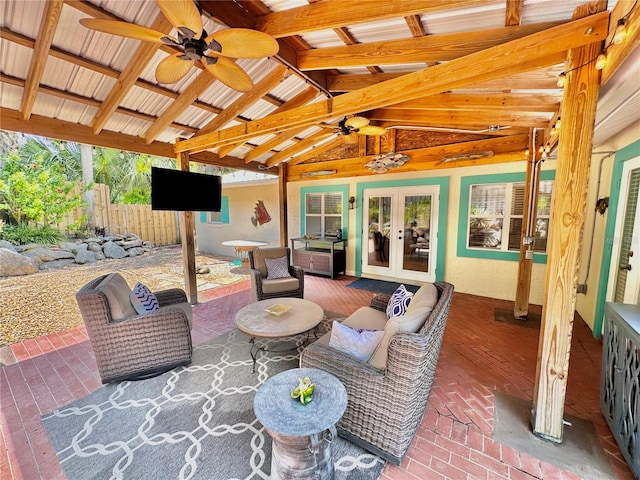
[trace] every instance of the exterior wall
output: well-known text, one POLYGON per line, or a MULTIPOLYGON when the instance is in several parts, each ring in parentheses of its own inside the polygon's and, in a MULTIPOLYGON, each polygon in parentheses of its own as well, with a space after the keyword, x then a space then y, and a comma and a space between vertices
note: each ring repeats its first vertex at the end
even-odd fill
MULTIPOLYGON (((606 240, 608 219, 611 209, 608 209, 603 216, 594 210, 597 198, 610 197, 610 205, 617 195, 616 191, 611 192, 611 182, 614 164, 617 157, 613 154, 594 154, 590 172, 590 176, 583 244, 578 279, 578 283, 587 285, 586 294, 577 295, 576 310, 592 329, 596 337, 601 336, 602 314, 602 299, 599 293, 601 289, 605 289, 608 278, 606 271, 603 279, 603 261, 607 247, 611 247, 606 240), (602 161, 602 171, 599 176, 599 166, 602 161), (593 245, 590 253, 590 244, 593 237, 593 245)), ((597 152, 616 152, 640 140, 640 124, 635 123, 594 150, 597 152)))
POLYGON ((197 241, 197 250, 204 253, 232 256, 236 256, 234 247, 224 246, 220 243, 229 240, 253 240, 269 242, 269 246, 279 246, 280 242, 280 207, 278 195, 277 178, 273 180, 240 184, 223 185, 222 195, 228 197, 229 211, 229 223, 216 224, 202 223, 199 213, 195 217, 197 241), (256 204, 259 200, 263 201, 271 221, 262 225, 254 226, 251 221, 256 204))
MULTIPOLYGON (((356 246, 360 238, 355 227, 362 212, 362 198, 358 194, 358 183, 389 182, 415 181, 420 178, 425 179, 425 183, 431 179, 445 177, 448 181, 448 208, 446 212, 440 211, 440 216, 446 216, 446 242, 438 248, 444 248, 445 255, 444 270, 439 277, 455 285, 456 291, 483 296, 511 300, 515 299, 515 289, 518 267, 518 261, 463 257, 458 257, 457 252, 458 236, 467 234, 459 231, 458 222, 461 178, 466 176, 487 175, 499 173, 525 172, 525 162, 516 162, 508 164, 447 169, 399 174, 384 174, 376 176, 288 183, 289 237, 302 236, 300 216, 300 193, 302 188, 310 186, 334 186, 348 185, 349 196, 356 196, 356 209, 348 211, 349 223, 348 229, 347 266, 347 273, 354 276, 359 270, 359 260, 356 256, 356 246)), ((531 286, 530 304, 541 304, 543 297, 546 263, 534 263, 531 286)), ((548 161, 543 164, 543 170, 555 170, 555 161, 548 161)))

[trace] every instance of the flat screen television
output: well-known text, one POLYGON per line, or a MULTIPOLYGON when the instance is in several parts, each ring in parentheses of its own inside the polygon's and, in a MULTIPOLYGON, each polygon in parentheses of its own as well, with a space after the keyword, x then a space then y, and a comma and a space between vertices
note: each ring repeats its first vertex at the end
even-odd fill
POLYGON ((152 210, 195 211, 208 211, 219 212, 221 208, 221 177, 212 175, 176 170, 152 167, 151 174, 151 200, 152 210))

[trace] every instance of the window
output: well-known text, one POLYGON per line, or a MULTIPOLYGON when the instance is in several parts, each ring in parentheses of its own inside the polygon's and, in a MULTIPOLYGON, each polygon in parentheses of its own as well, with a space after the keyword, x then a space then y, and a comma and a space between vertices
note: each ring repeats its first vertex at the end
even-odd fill
POLYGON ((305 204, 304 232, 308 235, 319 236, 335 236, 338 229, 343 229, 343 192, 315 192, 305 194, 304 200, 305 204))
MULTIPOLYGON (((521 243, 521 233, 526 192, 525 183, 486 183, 470 185, 469 200, 469 217, 467 231, 467 244, 468 248, 490 249, 498 251, 519 251, 521 243)), ((537 215, 535 233, 534 252, 546 253, 553 184, 553 180, 542 180, 539 187, 537 215)))
POLYGON ((229 196, 222 196, 221 201, 221 212, 200 212, 200 219, 201 223, 216 224, 220 225, 229 223, 229 196))

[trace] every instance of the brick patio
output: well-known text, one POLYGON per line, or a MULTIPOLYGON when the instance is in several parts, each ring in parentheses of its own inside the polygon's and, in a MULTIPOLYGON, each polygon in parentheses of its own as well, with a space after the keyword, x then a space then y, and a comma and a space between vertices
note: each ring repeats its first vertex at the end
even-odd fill
MULTIPOLYGON (((538 335, 538 329, 494 321, 494 308, 511 309, 513 303, 459 293, 455 293, 434 384, 425 416, 406 458, 399 467, 387 465, 382 473, 382 480, 451 479, 580 479, 578 476, 493 440, 494 389, 529 401, 533 397, 538 335)), ((91 348, 83 328, 79 327, 0 349, 2 365, 0 380, 1 426, 0 479, 65 479, 39 417, 84 396, 101 386, 91 348)), ((583 321, 577 317, 574 328, 565 412, 570 415, 592 421, 618 480, 633 480, 632 474, 622 457, 598 406, 601 346, 583 321)), ((233 318, 236 312, 251 301, 248 280, 206 292, 194 308, 193 340, 196 345, 234 328, 233 318)), ((314 301, 327 310, 347 315, 369 302, 374 293, 345 287, 354 278, 344 277, 334 280, 306 275, 305 298, 314 301)))

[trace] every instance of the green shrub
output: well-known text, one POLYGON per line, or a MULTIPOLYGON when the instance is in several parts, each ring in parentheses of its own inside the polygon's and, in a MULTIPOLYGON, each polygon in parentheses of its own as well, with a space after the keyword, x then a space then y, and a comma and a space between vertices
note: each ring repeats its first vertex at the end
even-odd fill
POLYGON ((33 226, 23 223, 17 225, 5 224, 0 232, 0 239, 8 241, 15 245, 21 245, 29 243, 50 244, 54 244, 66 239, 65 235, 59 230, 48 225, 40 226, 33 226))

